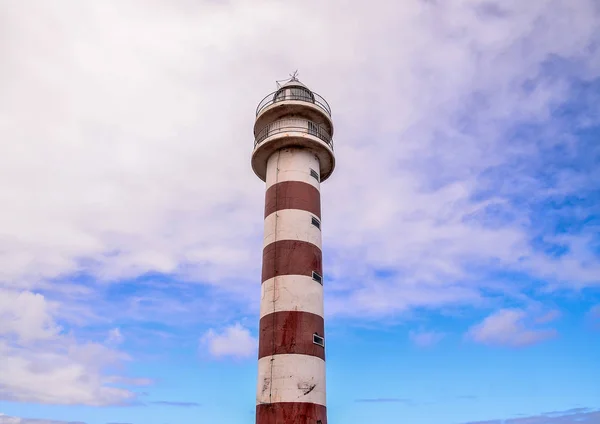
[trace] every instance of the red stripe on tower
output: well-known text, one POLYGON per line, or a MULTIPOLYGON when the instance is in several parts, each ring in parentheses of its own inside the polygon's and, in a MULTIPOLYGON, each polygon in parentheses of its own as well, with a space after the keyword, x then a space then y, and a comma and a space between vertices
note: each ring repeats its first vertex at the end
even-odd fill
POLYGON ((324 336, 324 320, 322 316, 302 311, 282 311, 272 313, 264 317, 260 321, 259 344, 259 359, 268 356, 282 354, 299 354, 315 356, 324 360, 325 358, 325 350, 321 345, 314 343, 313 334, 324 336))
POLYGON ((257 423, 264 424, 297 423, 316 423, 320 420, 322 424, 327 424, 326 410, 325 406, 310 403, 290 402, 281 402, 277 403, 257 405, 257 423))
POLYGON ((266 191, 265 210, 265 217, 276 211, 287 209, 296 209, 308 211, 320 218, 321 213, 320 200, 320 194, 318 189, 307 183, 299 181, 283 181, 272 186, 266 191))
MULTIPOLYGON (((264 247, 263 254, 262 281, 281 275, 301 275, 312 276, 314 271, 322 276, 322 256, 320 248, 314 244, 308 242, 296 240, 278 240, 264 247)), ((310 225, 310 221, 305 224, 310 225)))

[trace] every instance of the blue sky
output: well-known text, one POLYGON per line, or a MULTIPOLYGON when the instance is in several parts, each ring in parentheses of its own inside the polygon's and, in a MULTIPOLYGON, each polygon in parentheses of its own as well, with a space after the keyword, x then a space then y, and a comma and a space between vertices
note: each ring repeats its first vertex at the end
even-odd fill
POLYGON ((0 1, 0 174, 0 424, 179 424, 203 422, 240 423, 254 421, 264 186, 250 170, 255 105, 291 72, 299 68, 299 78, 331 103, 335 127, 336 172, 322 187, 326 304, 328 412, 330 422, 442 424, 600 424, 600 9, 594 0, 423 0, 366 2, 321 2, 138 0, 91 2, 0 1))

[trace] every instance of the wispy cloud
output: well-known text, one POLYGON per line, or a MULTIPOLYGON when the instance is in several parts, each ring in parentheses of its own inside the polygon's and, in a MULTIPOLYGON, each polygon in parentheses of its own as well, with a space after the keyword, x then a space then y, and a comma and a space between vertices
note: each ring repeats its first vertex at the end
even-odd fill
POLYGON ((360 403, 401 403, 407 405, 411 405, 414 403, 411 399, 401 398, 365 398, 361 399, 356 399, 355 402, 360 403))
POLYGON ((470 328, 467 335, 472 340, 480 343, 492 345, 502 345, 518 347, 530 345, 555 337, 557 333, 555 329, 543 329, 528 327, 528 323, 531 319, 524 310, 512 309, 502 309, 484 319, 482 322, 470 328))
POLYGON ((31 419, 15 417, 6 415, 0 413, 0 424, 85 424, 84 422, 78 421, 63 421, 53 420, 35 419, 31 419))
POLYGON ((471 422, 465 424, 578 424, 582 423, 589 424, 596 424, 600 423, 600 411, 587 408, 577 408, 568 411, 544 413, 539 415, 519 418, 503 419, 488 421, 471 422))
POLYGON ((110 329, 107 339, 107 343, 116 345, 120 344, 124 341, 124 337, 119 328, 115 328, 111 330, 110 329))
POLYGON ((544 324, 557 320, 561 315, 560 311, 556 310, 552 310, 540 316, 535 319, 535 323, 536 322, 540 324, 544 324))
POLYGON ((149 403, 152 403, 150 404, 167 406, 180 407, 197 407, 202 405, 200 403, 192 402, 170 401, 154 401, 149 403))

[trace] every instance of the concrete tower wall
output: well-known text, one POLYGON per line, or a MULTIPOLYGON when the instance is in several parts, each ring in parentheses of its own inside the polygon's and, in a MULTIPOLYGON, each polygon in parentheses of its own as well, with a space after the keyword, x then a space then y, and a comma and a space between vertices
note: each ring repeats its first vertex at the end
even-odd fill
POLYGON ((314 334, 324 338, 323 293, 322 281, 314 280, 323 277, 320 222, 320 185, 318 177, 319 161, 309 149, 289 147, 277 151, 268 159, 266 181, 264 242, 261 297, 256 424, 318 424, 326 424, 325 348, 314 341, 314 334))
POLYGON ((319 162, 316 156, 306 150, 294 149, 282 149, 271 155, 267 163, 267 168, 266 189, 268 189, 277 182, 292 181, 299 181, 307 183, 313 186, 320 191, 320 185, 319 181, 310 175, 310 168, 319 173, 319 162), (280 172, 276 172, 278 168, 280 172))

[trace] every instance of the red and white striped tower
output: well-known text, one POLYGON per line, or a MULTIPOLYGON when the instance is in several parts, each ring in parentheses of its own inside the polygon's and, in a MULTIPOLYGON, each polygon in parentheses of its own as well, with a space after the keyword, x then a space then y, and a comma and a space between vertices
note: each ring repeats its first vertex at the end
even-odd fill
POLYGON ((320 184, 333 173, 335 162, 332 139, 333 127, 330 108, 324 99, 310 90, 294 77, 264 99, 258 106, 254 129, 255 145, 252 157, 252 167, 256 175, 266 183, 264 238, 261 296, 256 424, 326 424, 326 392, 323 281, 321 231, 320 184))

